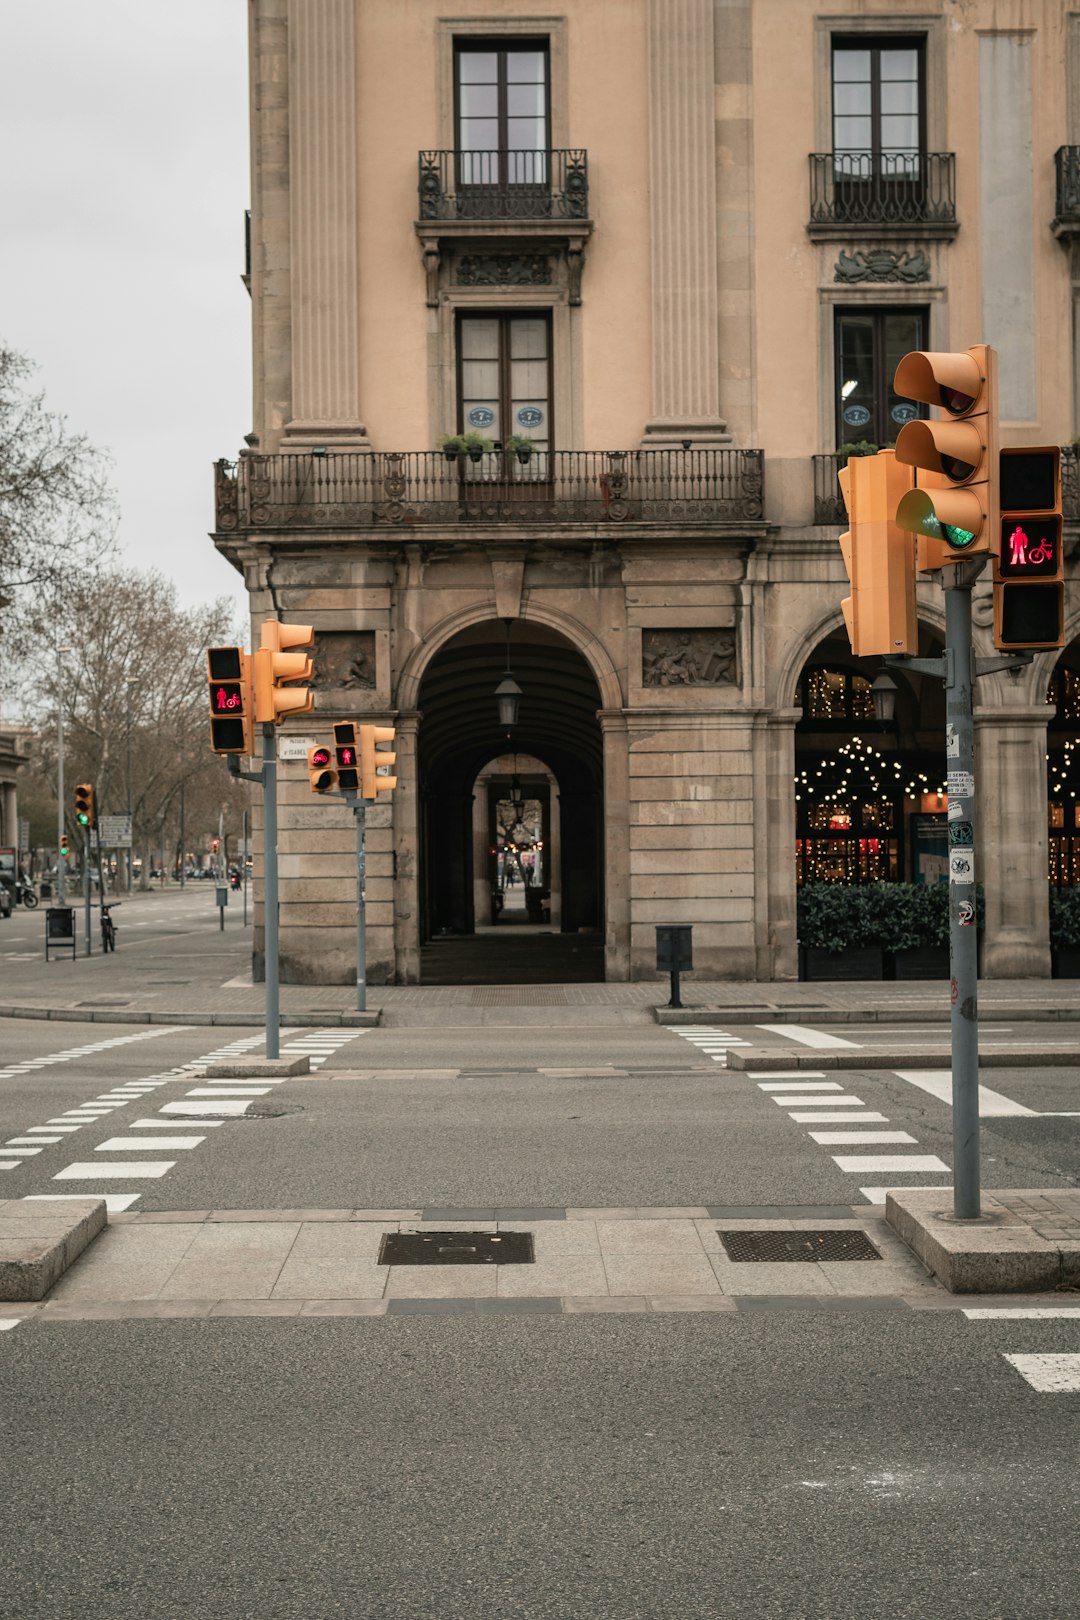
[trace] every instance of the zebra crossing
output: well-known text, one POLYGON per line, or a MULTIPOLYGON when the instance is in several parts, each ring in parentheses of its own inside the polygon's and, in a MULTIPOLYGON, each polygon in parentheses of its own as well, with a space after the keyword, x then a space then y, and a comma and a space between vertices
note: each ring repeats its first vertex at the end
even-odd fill
POLYGON ((681 1026, 673 1028, 671 1032, 688 1041, 700 1051, 722 1066, 726 1066, 727 1054, 730 1049, 751 1045, 749 1041, 713 1026, 681 1026))
MULTIPOLYGON (((1003 1357, 1035 1392, 1047 1394, 1080 1394, 1080 1351, 1053 1351, 1049 1352, 1002 1352, 1003 1357)), ((962 1313, 968 1321, 994 1324, 1030 1321, 1067 1320, 1080 1330, 1080 1306, 1032 1306, 1028 1307, 979 1307, 965 1308, 962 1313)))
POLYGON ((138 1042, 182 1033, 191 1026, 181 1025, 159 1026, 78 1046, 0 1067, 0 1080, 32 1072, 58 1064, 71 1062, 83 1057, 138 1042))

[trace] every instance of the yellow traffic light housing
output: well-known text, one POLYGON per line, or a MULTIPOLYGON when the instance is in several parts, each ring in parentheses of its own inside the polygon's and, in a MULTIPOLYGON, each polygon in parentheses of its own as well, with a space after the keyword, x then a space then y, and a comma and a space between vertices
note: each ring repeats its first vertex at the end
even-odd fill
POLYGON ((337 779, 342 792, 359 792, 360 780, 359 758, 356 725, 351 722, 339 722, 334 725, 335 758, 337 779))
POLYGON ((1001 520, 1000 550, 994 559, 994 644, 1001 650, 1060 648, 1065 645, 1060 452, 1058 446, 1003 450, 1000 458, 1001 520))
POLYGON ((211 720, 211 748, 215 753, 252 755, 254 751, 254 702, 251 673, 251 657, 239 647, 220 647, 207 649, 208 696, 211 720))
POLYGON ((920 547, 920 567, 933 568, 997 550, 999 532, 997 357, 991 346, 980 344, 959 352, 912 352, 902 358, 895 373, 894 390, 897 394, 942 409, 944 419, 911 421, 902 428, 896 442, 896 460, 919 470, 918 486, 902 497, 895 519, 903 527, 939 543, 941 551, 920 547))
POLYGON ((262 625, 260 647, 253 656, 255 676, 255 718, 261 724, 278 723, 288 715, 309 712, 315 706, 312 691, 287 684, 312 679, 314 671, 313 661, 306 653, 290 650, 315 646, 312 626, 283 624, 276 620, 267 620, 262 625))
POLYGON ((871 457, 851 456, 838 475, 849 518, 849 529, 838 538, 853 591, 841 604, 853 653, 859 658, 916 652, 918 636, 915 593, 915 536, 895 523, 893 513, 912 485, 912 473, 898 463, 892 451, 882 451, 871 457))
POLYGON ((94 828, 96 824, 96 816, 94 790, 93 785, 88 783, 81 783, 76 785, 74 792, 74 816, 78 825, 89 830, 94 828))
POLYGON ((396 789, 397 781, 396 775, 386 774, 387 768, 396 764, 396 753, 383 747, 395 741, 395 728, 368 724, 358 726, 360 750, 361 796, 366 800, 375 801, 380 793, 388 793, 396 789))
POLYGON ((309 749, 307 755, 309 786, 312 792, 321 794, 337 789, 337 775, 332 766, 332 757, 330 749, 321 745, 309 749))

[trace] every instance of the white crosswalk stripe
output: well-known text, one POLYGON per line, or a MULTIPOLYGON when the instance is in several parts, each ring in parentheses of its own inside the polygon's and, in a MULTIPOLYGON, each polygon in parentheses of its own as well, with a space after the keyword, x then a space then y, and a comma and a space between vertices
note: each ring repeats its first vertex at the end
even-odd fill
MULTIPOLYGON (((1046 1352, 1002 1352, 1003 1359, 1013 1367, 1034 1391, 1041 1394, 1080 1394, 1080 1351, 1054 1351, 1046 1352)), ((1017 1306, 1013 1307, 967 1307, 961 1312, 968 1321, 989 1324, 1001 1323, 1063 1321, 1080 1325, 1080 1306, 1017 1306)))
POLYGON ((671 1032, 692 1044, 715 1062, 726 1066, 727 1053, 730 1049, 751 1045, 748 1041, 712 1025, 692 1026, 687 1025, 673 1028, 671 1032))

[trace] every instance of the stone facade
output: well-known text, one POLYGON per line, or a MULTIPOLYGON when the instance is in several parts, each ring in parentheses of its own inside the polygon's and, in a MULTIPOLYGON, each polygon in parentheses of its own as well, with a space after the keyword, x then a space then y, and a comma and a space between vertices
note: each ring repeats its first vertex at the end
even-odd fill
MULTIPOLYGON (((290 729, 321 738, 335 715, 396 725, 398 792, 369 813, 368 932, 370 980, 417 981, 426 939, 480 924, 485 884, 477 783, 509 749, 490 696, 508 664, 525 693, 513 744, 550 778, 552 918, 564 929, 600 930, 609 979, 652 977, 656 923, 693 923, 695 971, 728 979, 796 975, 796 763, 818 736, 799 707, 802 676, 817 661, 860 670, 840 639, 846 582, 836 542, 837 315, 917 310, 931 350, 990 340, 1001 348, 1006 444, 1069 444, 1079 386, 1075 268, 1071 217, 1055 195, 1054 152, 1080 137, 1080 22, 1060 0, 928 0, 918 8, 844 0, 819 14, 799 0, 577 0, 540 17, 517 0, 476 0, 457 19, 441 0, 252 0, 254 423, 238 465, 219 469, 216 544, 245 572, 254 623, 271 616, 316 626, 316 710, 290 729), (807 158, 832 151, 832 50, 857 37, 918 42, 925 152, 949 156, 955 206, 902 221, 816 211, 807 158), (510 216, 460 190, 454 53, 544 45, 551 177, 510 216), (440 435, 460 429, 462 321, 517 318, 546 333, 551 441, 524 464, 494 450, 472 468, 434 452, 440 435), (1027 200, 1004 241, 995 193, 1027 200)), ((980 858, 988 897, 984 971, 998 977, 1047 973, 1046 692, 1058 654, 1042 652, 1021 675, 979 682, 980 858)), ((347 810, 311 799, 302 764, 281 767, 282 971, 287 980, 348 980, 353 966, 352 823, 347 810)), ((899 755, 937 746, 921 729, 919 681, 904 686, 907 717, 887 745, 899 755)), ((928 650, 941 646, 944 617, 938 585, 919 584, 920 620, 928 650)), ((976 650, 993 650, 984 610, 976 650)))

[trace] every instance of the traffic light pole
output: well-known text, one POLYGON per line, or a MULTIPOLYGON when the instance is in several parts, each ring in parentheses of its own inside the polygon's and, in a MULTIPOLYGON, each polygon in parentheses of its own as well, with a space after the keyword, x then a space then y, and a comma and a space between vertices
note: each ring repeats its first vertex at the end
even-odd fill
POLYGON ((91 919, 91 885, 90 870, 91 836, 89 827, 84 827, 83 873, 84 909, 85 933, 85 949, 87 957, 91 954, 92 948, 91 919))

